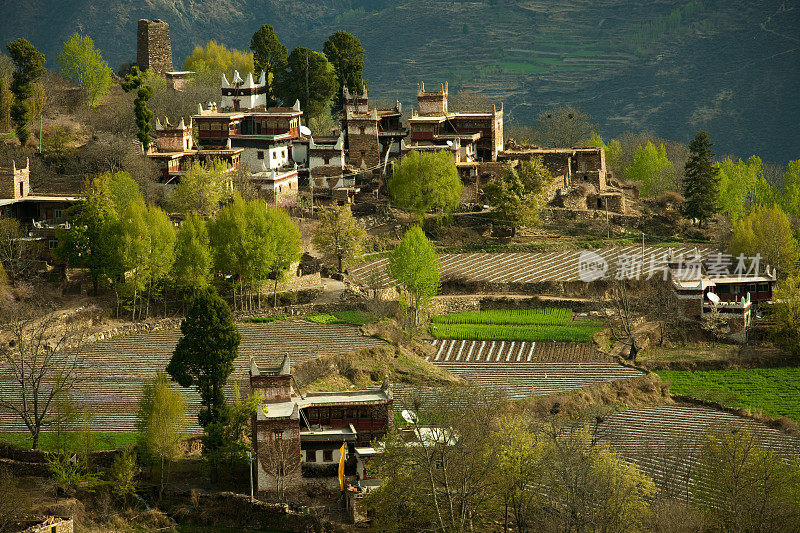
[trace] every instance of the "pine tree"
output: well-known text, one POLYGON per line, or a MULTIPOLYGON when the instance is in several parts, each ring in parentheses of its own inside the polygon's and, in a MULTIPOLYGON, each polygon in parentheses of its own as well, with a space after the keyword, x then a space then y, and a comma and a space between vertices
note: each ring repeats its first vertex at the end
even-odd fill
POLYGON ((204 427, 222 418, 225 407, 225 397, 223 388, 234 367, 233 362, 236 358, 241 337, 233 320, 232 313, 226 302, 213 291, 207 289, 198 293, 186 317, 181 324, 182 336, 177 345, 166 369, 171 378, 184 387, 195 386, 199 391, 203 408, 198 417, 200 425, 204 427))
POLYGON ((684 195, 686 199, 684 206, 685 215, 693 219, 698 219, 702 225, 705 221, 717 211, 717 202, 719 186, 719 168, 712 163, 714 152, 710 149, 713 144, 710 140, 707 132, 699 131, 689 145, 690 154, 685 166, 684 177, 684 195))

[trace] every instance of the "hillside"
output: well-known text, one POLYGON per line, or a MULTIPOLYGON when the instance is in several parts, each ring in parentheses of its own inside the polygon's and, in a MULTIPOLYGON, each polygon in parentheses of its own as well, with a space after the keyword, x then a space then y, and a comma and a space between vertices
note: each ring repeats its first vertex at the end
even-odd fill
POLYGON ((495 101, 505 101, 507 122, 531 123, 539 112, 553 105, 572 104, 592 114, 605 138, 629 131, 647 130, 666 138, 687 142, 697 129, 707 129, 716 143, 716 153, 746 157, 754 153, 779 164, 798 157, 800 104, 795 95, 800 76, 800 8, 795 3, 778 0, 732 3, 719 0, 638 1, 624 0, 575 1, 555 0, 424 1, 420 0, 322 0, 311 3, 280 0, 140 0, 136 1, 78 0, 67 3, 50 0, 22 0, 6 6, 0 32, 3 42, 25 35, 46 53, 51 69, 62 42, 77 28, 94 37, 112 66, 135 59, 136 21, 140 18, 161 18, 171 24, 174 63, 178 68, 194 46, 213 38, 233 47, 246 48, 253 32, 261 23, 272 23, 287 47, 303 44, 318 48, 335 29, 344 29, 360 37, 367 51, 367 76, 373 96, 413 103, 416 82, 449 80, 452 93, 464 88, 485 92, 495 101))

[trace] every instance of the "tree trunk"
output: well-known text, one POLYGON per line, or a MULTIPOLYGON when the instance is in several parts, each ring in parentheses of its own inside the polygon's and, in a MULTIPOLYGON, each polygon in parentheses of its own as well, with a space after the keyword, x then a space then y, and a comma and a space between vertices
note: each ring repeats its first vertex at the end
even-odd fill
POLYGON ((34 450, 38 450, 39 448, 39 437, 40 433, 37 429, 32 435, 32 449, 34 450))
POLYGON ((629 360, 635 362, 636 360, 637 355, 640 350, 635 340, 632 340, 630 348, 629 356, 629 360))

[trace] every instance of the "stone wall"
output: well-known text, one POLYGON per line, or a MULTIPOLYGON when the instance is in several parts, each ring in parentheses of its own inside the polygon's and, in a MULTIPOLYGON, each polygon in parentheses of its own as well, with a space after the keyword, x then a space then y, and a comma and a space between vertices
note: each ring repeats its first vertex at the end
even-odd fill
POLYGON ((168 71, 173 71, 171 44, 168 24, 158 19, 151 20, 142 19, 138 20, 137 40, 137 64, 141 71, 149 69, 161 75, 168 71))
POLYGON ((377 166, 380 162, 380 146, 378 141, 377 130, 371 134, 367 129, 363 135, 358 132, 357 125, 354 127, 348 127, 349 159, 350 163, 360 167, 363 165, 368 168, 377 166))

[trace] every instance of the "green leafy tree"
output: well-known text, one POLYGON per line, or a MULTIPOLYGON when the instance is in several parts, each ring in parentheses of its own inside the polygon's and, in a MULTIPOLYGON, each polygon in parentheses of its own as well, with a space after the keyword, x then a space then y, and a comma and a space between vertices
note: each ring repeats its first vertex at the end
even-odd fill
POLYGON ((774 315, 774 325, 772 329, 772 336, 775 343, 794 356, 800 356, 800 277, 796 274, 792 274, 779 282, 775 292, 772 307, 774 315))
POLYGON ((170 201, 174 209, 180 212, 207 215, 216 211, 220 203, 230 199, 230 184, 229 167, 225 162, 216 159, 206 165, 195 161, 181 178, 180 183, 176 185, 170 197, 170 201))
POLYGON ((136 91, 137 98, 134 101, 134 113, 137 126, 139 130, 137 136, 144 146, 146 151, 148 149, 152 140, 150 134, 153 128, 152 125, 153 113, 147 106, 147 102, 153 95, 153 89, 151 85, 147 84, 147 77, 146 73, 140 72, 137 66, 133 66, 129 74, 126 75, 121 85, 125 92, 129 92, 136 91))
POLYGON ((522 225, 530 225, 538 223, 538 215, 545 199, 543 193, 552 181, 552 176, 544 165, 541 158, 533 158, 527 161, 522 161, 518 168, 507 166, 500 179, 488 183, 482 190, 490 203, 494 208, 492 215, 500 224, 512 227, 512 236, 516 234, 517 228, 522 225))
POLYGON ((361 255, 363 243, 366 233, 364 229, 359 226, 353 216, 349 205, 339 206, 334 203, 319 210, 318 215, 318 224, 314 231, 312 239, 314 246, 325 254, 326 259, 335 263, 339 273, 344 269, 361 255))
POLYGON ((96 107, 102 97, 108 94, 113 84, 113 72, 106 62, 90 37, 81 35, 76 31, 64 45, 61 53, 56 60, 63 75, 85 90, 89 107, 96 107))
POLYGON ((182 337, 178 342, 167 368, 167 373, 179 384, 184 387, 194 386, 199 391, 203 408, 198 417, 200 425, 204 427, 215 421, 219 421, 224 410, 225 398, 223 388, 234 367, 233 362, 236 357, 241 337, 235 324, 229 306, 214 292, 207 288, 196 295, 186 317, 181 324, 182 337))
POLYGON ((759 207, 746 216, 734 222, 733 233, 729 247, 730 253, 736 257, 743 253, 745 257, 754 257, 757 253, 762 257, 762 262, 776 267, 783 273, 790 273, 795 270, 798 257, 798 245, 794 235, 792 226, 786 214, 777 205, 770 207, 759 207))
POLYGON ((13 95, 13 102, 10 107, 10 116, 16 128, 16 135, 23 147, 27 145, 30 135, 27 127, 33 115, 30 100, 34 95, 34 84, 45 72, 44 66, 45 57, 27 39, 21 38, 8 44, 7 49, 15 67, 10 88, 13 95))
POLYGON ((99 287, 120 275, 122 268, 122 256, 119 248, 117 223, 119 216, 111 191, 111 185, 114 175, 106 173, 88 182, 78 203, 71 207, 67 215, 72 225, 69 230, 56 230, 59 241, 58 255, 71 266, 88 268, 92 279, 95 294, 99 293, 99 287))
MULTIPOLYGON (((337 31, 326 40, 323 46, 323 51, 325 55, 332 64, 334 68, 340 88, 345 87, 352 92, 361 92, 364 82, 362 75, 364 64, 364 49, 359 39, 344 31, 337 31)), ((337 100, 341 100, 341 90, 337 94, 337 100)))
POLYGON ((331 107, 332 98, 336 95, 339 88, 334 67, 323 54, 298 45, 289 55, 287 59, 287 68, 283 70, 277 75, 275 87, 276 95, 286 106, 291 105, 298 99, 307 120, 323 113, 331 107))
POLYGON ((148 228, 149 246, 146 252, 147 278, 147 307, 145 311, 147 317, 149 314, 151 301, 160 294, 164 294, 166 285, 175 260, 176 230, 168 216, 160 207, 148 205, 145 217, 148 228))
POLYGON ((229 471, 234 468, 248 465, 250 456, 253 450, 249 442, 250 431, 250 423, 255 414, 261 400, 259 396, 252 395, 242 399, 238 386, 234 386, 234 394, 233 401, 225 406, 223 414, 219 420, 212 422, 204 428, 203 443, 203 455, 215 474, 219 474, 220 470, 229 471))
POLYGON ((721 432, 707 436, 700 453, 700 460, 694 471, 692 494, 712 519, 713 530, 736 532, 771 531, 797 531, 800 527, 800 463, 795 458, 792 462, 785 461, 772 451, 761 448, 755 438, 748 431, 738 430, 721 432))
POLYGON ((597 128, 591 121, 589 116, 573 106, 566 106, 544 111, 538 116, 536 124, 536 132, 539 142, 547 147, 564 148, 574 147, 587 144, 593 133, 597 128))
POLYGON ((624 171, 627 179, 634 180, 642 184, 641 191, 642 195, 648 197, 656 196, 664 192, 669 188, 667 184, 671 181, 669 175, 673 170, 673 166, 667 155, 663 144, 657 146, 648 141, 646 145, 637 147, 631 165, 624 171))
POLYGON ((244 282, 246 275, 245 239, 247 232, 248 221, 246 214, 246 204, 238 193, 229 204, 220 209, 215 220, 209 224, 209 233, 212 250, 214 269, 230 279, 233 285, 234 297, 234 307, 236 307, 237 288, 239 289, 240 301, 244 301, 244 282))
POLYGON ((759 181, 762 177, 762 160, 756 156, 751 156, 745 163, 740 158, 736 163, 728 157, 717 165, 719 169, 719 194, 717 203, 720 212, 728 214, 733 221, 745 215, 747 205, 755 200, 755 196, 759 181))
POLYGON ((780 205, 788 215, 796 218, 800 218, 800 158, 799 160, 789 161, 785 172, 782 177, 783 188, 784 190, 779 200, 780 205))
POLYGON ((202 83, 218 87, 222 73, 231 74, 235 69, 243 76, 247 73, 255 70, 253 53, 246 52, 228 48, 212 39, 204 46, 196 46, 193 51, 186 59, 184 63, 184 70, 196 72, 195 79, 202 83))
POLYGON ((10 58, 4 54, 0 54, 0 131, 5 132, 11 130, 11 121, 10 110, 13 99, 13 95, 11 91, 11 86, 14 69, 14 64, 10 58))
POLYGON ((714 153, 711 149, 712 144, 707 133, 703 131, 699 131, 689 145, 690 154, 685 166, 683 183, 685 200, 684 207, 685 215, 690 218, 699 220, 701 225, 717 211, 717 203, 719 187, 719 169, 713 163, 714 153))
POLYGON ((186 405, 179 391, 172 386, 164 373, 160 372, 144 385, 137 414, 136 423, 138 445, 145 461, 158 467, 159 479, 159 497, 161 497, 169 472, 170 463, 178 457, 182 440, 186 431, 186 405))
POLYGON ((147 217, 147 208, 143 199, 135 199, 121 213, 118 228, 118 242, 122 256, 123 275, 117 279, 117 286, 122 288, 124 294, 130 298, 131 304, 131 319, 135 320, 142 317, 143 311, 139 303, 146 288, 148 279, 147 262, 147 256, 150 246, 150 238, 147 217))
POLYGON ((130 449, 126 449, 120 454, 116 455, 112 464, 109 470, 108 476, 114 494, 121 498, 126 506, 128 497, 135 494, 137 486, 136 478, 141 471, 137 463, 136 454, 130 449))
POLYGON ((267 226, 269 230, 269 240, 272 250, 272 260, 268 264, 271 276, 274 280, 273 295, 273 305, 277 306, 277 283, 284 278, 291 265, 300 259, 301 249, 301 237, 300 230, 287 213, 278 207, 268 207, 266 214, 267 226))
POLYGON ((388 186, 393 199, 401 208, 416 214, 421 218, 428 212, 434 209, 447 215, 459 207, 463 186, 451 154, 444 151, 433 153, 412 151, 395 165, 388 186))
POLYGON ((274 29, 271 25, 262 25, 252 36, 250 47, 253 53, 255 75, 258 76, 264 71, 270 84, 269 104, 273 104, 275 99, 271 89, 272 83, 277 73, 285 69, 287 61, 287 48, 278 39, 274 29))
POLYGON ((440 284, 439 261, 438 255, 432 243, 428 240, 420 226, 415 226, 406 231, 401 241, 394 249, 389 257, 388 270, 389 275, 394 278, 409 296, 413 324, 418 324, 420 311, 429 304, 432 299, 438 292, 440 284))
POLYGON ((189 214, 184 220, 176 235, 175 256, 175 261, 173 266, 174 278, 179 287, 194 293, 209 286, 211 276, 211 265, 212 261, 208 229, 205 220, 193 214, 189 214))

